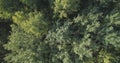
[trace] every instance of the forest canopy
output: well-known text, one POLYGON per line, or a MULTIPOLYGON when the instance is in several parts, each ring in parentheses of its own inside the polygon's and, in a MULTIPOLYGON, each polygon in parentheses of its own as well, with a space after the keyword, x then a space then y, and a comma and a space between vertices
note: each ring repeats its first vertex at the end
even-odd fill
POLYGON ((120 0, 0 0, 0 63, 119 63, 120 61, 120 0))

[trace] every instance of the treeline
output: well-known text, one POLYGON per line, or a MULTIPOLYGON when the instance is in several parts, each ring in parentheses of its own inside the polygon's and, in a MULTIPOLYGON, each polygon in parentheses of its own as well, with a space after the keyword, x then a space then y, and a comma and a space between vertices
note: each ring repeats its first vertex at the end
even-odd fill
POLYGON ((119 63, 120 61, 120 0, 0 0, 0 63, 119 63))

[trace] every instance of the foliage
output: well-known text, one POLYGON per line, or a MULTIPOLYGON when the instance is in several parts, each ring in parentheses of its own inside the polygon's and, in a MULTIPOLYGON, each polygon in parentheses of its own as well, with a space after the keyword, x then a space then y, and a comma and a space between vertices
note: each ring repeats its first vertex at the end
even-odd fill
POLYGON ((8 21, 12 21, 11 30, 8 28, 3 27, 6 26, 10 26, 10 24, 2 25, 4 24, 0 23, 0 33, 2 34, 0 37, 0 54, 5 53, 2 55, 0 55, 0 62, 3 63, 55 63, 119 63, 120 61, 120 9, 120 1, 118 0, 66 0, 0 0, 0 19, 3 19, 2 23, 3 22, 9 23, 8 22, 8 21), (5 33, 8 33, 10 30, 10 35, 5 33), (6 55, 7 50, 9 51, 6 55), (7 21, 5 20, 8 19, 7 21))
POLYGON ((20 8, 21 8, 21 4, 20 6, 19 4, 19 0, 0 0, 0 17, 3 18, 10 18, 13 12, 19 9, 20 8), (19 5, 19 8, 18 7, 19 5))
POLYGON ((46 2, 47 3, 49 2, 46 0, 20 0, 20 2, 21 2, 27 6, 28 7, 34 10, 35 9, 43 8, 47 6, 46 2))
POLYGON ((67 15, 72 13, 73 12, 77 12, 79 7, 80 1, 81 0, 55 0, 54 3, 54 8, 53 6, 54 12, 56 15, 57 13, 60 18, 67 17, 67 15))
POLYGON ((17 24, 19 26, 25 31, 29 33, 33 34, 37 36, 38 35, 45 34, 48 28, 48 24, 46 22, 48 21, 45 20, 43 15, 39 12, 35 12, 31 13, 33 12, 26 14, 23 12, 16 12, 14 16, 11 18, 13 18, 13 22, 17 24))
POLYGON ((5 60, 9 63, 37 63, 35 62, 40 63, 41 63, 41 60, 43 60, 39 58, 41 58, 43 56, 41 56, 43 53, 41 47, 42 47, 41 44, 42 43, 40 39, 38 38, 37 38, 31 34, 29 34, 23 31, 15 25, 10 26, 12 27, 12 33, 10 34, 13 34, 9 37, 10 41, 8 44, 4 45, 6 49, 7 48, 9 50, 11 50, 11 53, 8 54, 6 58, 5 56, 5 60), (40 60, 38 60, 38 59, 40 59, 40 60))

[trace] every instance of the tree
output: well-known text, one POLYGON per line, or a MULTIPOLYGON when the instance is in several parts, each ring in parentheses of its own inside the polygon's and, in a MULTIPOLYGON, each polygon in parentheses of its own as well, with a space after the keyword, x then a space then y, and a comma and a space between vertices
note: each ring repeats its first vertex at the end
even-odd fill
MULTIPOLYGON (((0 18, 3 19, 7 19, 12 21, 11 27, 11 34, 10 34, 8 39, 7 44, 2 44, 3 47, 4 45, 5 50, 9 50, 9 52, 4 58, 7 63, 119 63, 120 61, 120 32, 120 9, 119 4, 120 6, 120 1, 118 0, 91 0, 93 1, 87 0, 33 0, 35 1, 29 0, 9 0, 7 3, 7 0, 0 0, 0 13, 1 11, 0 18)), ((8 35, 4 37, 7 39, 8 35)), ((5 33, 2 34, 5 35, 5 33)))

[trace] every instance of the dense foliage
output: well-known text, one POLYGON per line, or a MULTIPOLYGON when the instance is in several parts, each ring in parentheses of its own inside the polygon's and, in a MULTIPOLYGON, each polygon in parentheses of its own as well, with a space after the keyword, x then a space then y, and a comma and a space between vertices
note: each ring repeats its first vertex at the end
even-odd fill
POLYGON ((67 0, 0 0, 0 63, 119 63, 120 61, 120 1, 118 0, 67 0))

